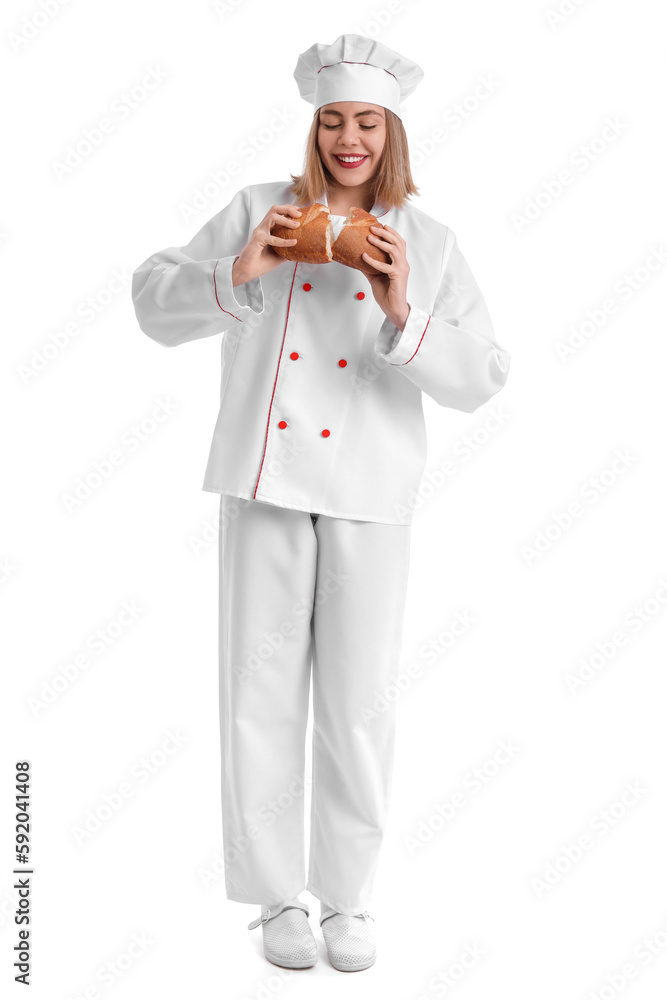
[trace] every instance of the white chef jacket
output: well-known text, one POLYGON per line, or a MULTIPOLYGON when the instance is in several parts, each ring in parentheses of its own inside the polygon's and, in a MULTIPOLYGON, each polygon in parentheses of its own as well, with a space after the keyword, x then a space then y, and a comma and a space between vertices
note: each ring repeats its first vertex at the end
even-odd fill
POLYGON ((443 406, 472 413, 503 387, 509 371, 510 354, 496 342, 487 306, 451 229, 411 205, 387 210, 377 203, 371 211, 405 239, 409 271, 406 296, 411 311, 402 333, 384 314, 372 295, 370 283, 360 271, 334 262, 316 265, 284 261, 270 272, 233 288, 232 265, 272 205, 294 203, 290 180, 246 185, 183 246, 166 249, 149 256, 133 273, 132 295, 139 328, 167 348, 222 332, 221 398, 202 489, 330 516, 410 525, 427 454, 422 391, 443 406))

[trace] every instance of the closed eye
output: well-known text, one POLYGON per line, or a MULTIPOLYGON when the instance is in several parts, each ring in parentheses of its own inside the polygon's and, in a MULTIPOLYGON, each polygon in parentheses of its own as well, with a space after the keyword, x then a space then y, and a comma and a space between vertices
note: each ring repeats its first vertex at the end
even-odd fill
MULTIPOLYGON (((340 125, 328 125, 325 123, 321 123, 324 128, 331 130, 340 127, 340 125)), ((359 127, 364 130, 371 130, 377 127, 376 125, 369 126, 361 125, 359 127)))

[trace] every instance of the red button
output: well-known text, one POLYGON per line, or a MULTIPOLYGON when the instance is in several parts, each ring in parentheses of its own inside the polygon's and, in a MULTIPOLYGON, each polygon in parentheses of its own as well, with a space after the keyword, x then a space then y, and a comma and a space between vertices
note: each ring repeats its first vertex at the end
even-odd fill
POLYGON ((287 427, 287 425, 286 421, 282 420, 281 420, 278 425, 281 429, 283 429, 287 427))
POLYGON ((344 359, 340 359, 342 360, 339 360, 338 364, 340 367, 344 367, 347 365, 347 361, 344 359))
POLYGON ((303 283, 303 290, 308 291, 310 291, 312 287, 313 286, 309 283, 305 283, 304 285, 303 283))
POLYGON ((327 429, 325 429, 321 432, 323 437, 327 437, 330 436, 330 431, 327 429))
POLYGON ((290 354, 290 358, 293 360, 295 360, 299 358, 299 354, 297 352, 293 352, 290 354))
POLYGON ((357 299, 361 300, 365 298, 365 293, 363 292, 358 292, 356 296, 358 298, 357 299))

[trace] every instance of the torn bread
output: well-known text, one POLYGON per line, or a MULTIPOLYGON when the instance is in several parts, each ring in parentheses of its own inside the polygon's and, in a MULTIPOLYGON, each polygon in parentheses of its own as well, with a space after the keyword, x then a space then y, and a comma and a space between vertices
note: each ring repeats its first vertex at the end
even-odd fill
POLYGON ((328 207, 317 202, 307 206, 300 207, 302 214, 297 220, 301 225, 296 229, 278 224, 273 227, 272 235, 284 239, 296 238, 297 242, 289 246, 272 245, 272 249, 287 260, 306 263, 324 263, 331 260, 331 221, 328 207))
POLYGON ((323 263, 334 261, 372 275, 382 273, 363 259, 362 254, 366 251, 372 258, 391 264, 391 258, 367 239, 373 225, 382 226, 375 216, 358 207, 352 207, 337 238, 333 241, 333 228, 328 207, 320 203, 313 204, 301 207, 302 214, 299 227, 295 229, 279 225, 273 227, 272 234, 284 239, 297 238, 297 243, 291 246, 273 246, 272 249, 285 259, 297 262, 312 263, 323 263))

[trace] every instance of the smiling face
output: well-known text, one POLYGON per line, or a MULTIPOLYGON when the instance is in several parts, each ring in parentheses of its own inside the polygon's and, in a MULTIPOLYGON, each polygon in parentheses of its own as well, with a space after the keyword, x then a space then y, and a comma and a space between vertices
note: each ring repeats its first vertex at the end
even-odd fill
POLYGON ((334 178, 343 186, 357 186, 368 182, 374 175, 380 162, 386 138, 385 110, 382 106, 360 102, 343 101, 324 105, 319 112, 318 144, 322 161, 334 178))

